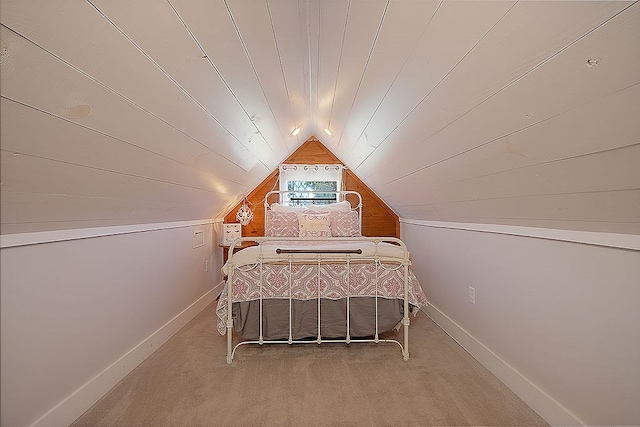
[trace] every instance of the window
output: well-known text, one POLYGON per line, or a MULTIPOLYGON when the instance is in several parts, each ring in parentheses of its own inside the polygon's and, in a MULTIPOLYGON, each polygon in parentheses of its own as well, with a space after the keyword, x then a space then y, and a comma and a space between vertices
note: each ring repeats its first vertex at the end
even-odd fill
POLYGON ((293 205, 327 204, 339 201, 339 195, 334 193, 342 189, 342 178, 343 166, 334 164, 319 164, 315 165, 293 164, 282 164, 279 169, 280 179, 280 191, 288 191, 292 193, 285 193, 281 195, 281 203, 293 205), (319 193, 308 193, 313 191, 319 193))

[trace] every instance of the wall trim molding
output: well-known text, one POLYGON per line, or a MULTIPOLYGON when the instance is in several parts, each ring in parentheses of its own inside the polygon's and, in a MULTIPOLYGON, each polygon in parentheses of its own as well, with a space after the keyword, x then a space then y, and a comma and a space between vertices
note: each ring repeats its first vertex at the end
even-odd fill
POLYGON ((220 282, 212 288, 211 292, 213 293, 213 298, 216 299, 225 291, 225 286, 226 282, 223 280, 220 282))
POLYGON ((7 248, 57 242, 101 237, 144 232, 208 225, 218 221, 210 219, 200 220, 158 223, 116 226, 74 229, 47 231, 26 233, 8 234, 0 236, 0 248, 7 248))
POLYGON ((193 303, 105 369, 72 393, 32 423, 29 427, 52 427, 71 424, 110 390, 120 381, 205 308, 214 301, 217 295, 215 290, 219 285, 207 292, 193 303))
POLYGON ((497 355, 490 349, 432 304, 429 304, 421 309, 432 320, 446 333, 480 363, 489 370, 529 406, 552 426, 580 425, 587 426, 584 422, 560 403, 497 355))
POLYGON ((401 224, 407 224, 435 228, 441 228, 518 236, 583 244, 629 250, 640 251, 640 235, 582 231, 531 227, 490 224, 463 223, 430 221, 400 218, 401 224))

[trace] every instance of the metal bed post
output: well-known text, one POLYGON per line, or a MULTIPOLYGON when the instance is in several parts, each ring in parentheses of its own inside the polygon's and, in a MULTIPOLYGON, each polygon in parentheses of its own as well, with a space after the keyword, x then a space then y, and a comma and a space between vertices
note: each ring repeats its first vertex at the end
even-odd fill
POLYGON ((377 343, 379 342, 379 328, 378 307, 378 299, 379 293, 378 289, 379 283, 379 260, 378 256, 377 249, 378 242, 376 240, 376 251, 374 264, 375 266, 375 333, 374 342, 377 343))
POLYGON ((351 255, 346 253, 346 277, 347 284, 346 307, 346 344, 350 344, 351 339, 350 334, 350 298, 351 294, 350 289, 350 261, 351 255))
MULTIPOLYGON (((404 346, 403 351, 403 357, 404 361, 409 361, 409 327, 410 323, 409 314, 409 286, 408 282, 409 272, 409 263, 408 256, 406 255, 403 261, 404 269, 404 314, 402 322, 404 327, 404 338, 403 342, 404 346)), ((406 254, 406 247, 405 252, 406 254)))
POLYGON ((261 346, 264 342, 264 337, 263 314, 263 260, 261 256, 259 260, 260 268, 260 276, 259 299, 259 343, 261 346))
POLYGON ((293 343, 292 330, 292 313, 293 309, 292 305, 293 297, 292 293, 293 291, 293 286, 292 263, 292 254, 288 254, 289 268, 289 332, 288 343, 291 344, 293 343))
POLYGON ((320 254, 317 254, 317 264, 318 268, 317 277, 317 332, 317 343, 320 344, 322 343, 321 332, 321 286, 320 282, 321 274, 321 261, 320 254))
MULTIPOLYGON (((227 329, 227 364, 232 364, 232 331, 233 327, 232 308, 232 277, 234 269, 234 265, 232 259, 231 259, 229 263, 229 272, 227 282, 227 321, 226 325, 227 329)), ((229 250, 232 252, 235 246, 235 242, 231 244, 229 250)))

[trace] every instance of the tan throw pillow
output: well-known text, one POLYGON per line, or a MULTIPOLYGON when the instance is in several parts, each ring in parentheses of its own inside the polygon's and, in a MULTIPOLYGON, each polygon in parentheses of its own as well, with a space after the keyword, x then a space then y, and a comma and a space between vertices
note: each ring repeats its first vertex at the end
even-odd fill
POLYGON ((331 233, 329 216, 328 214, 310 213, 298 213, 299 233, 299 237, 316 238, 322 238, 331 237, 331 233))

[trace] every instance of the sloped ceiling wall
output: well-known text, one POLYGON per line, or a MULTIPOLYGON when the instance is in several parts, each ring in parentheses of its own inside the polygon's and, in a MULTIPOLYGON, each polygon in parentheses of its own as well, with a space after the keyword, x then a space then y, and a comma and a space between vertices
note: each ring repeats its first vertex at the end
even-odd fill
POLYGON ((1 233, 7 233, 186 220, 219 217, 312 134, 319 138, 403 218, 521 225, 640 234, 640 4, 632 2, 383 1, 255 0, 138 0, 130 2, 103 0, 1 0, 1 233), (290 134, 297 125, 302 127, 297 137, 290 134))

